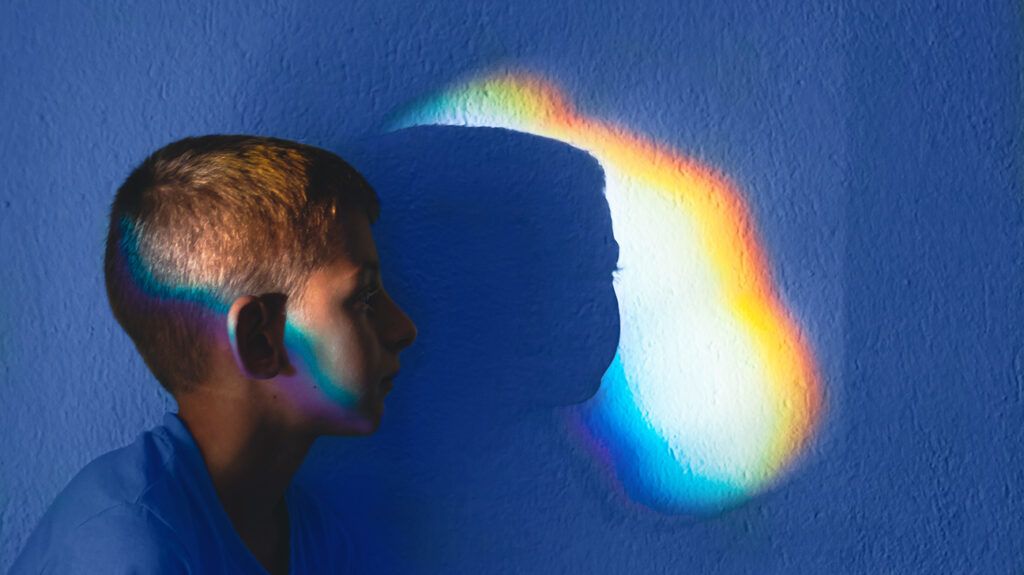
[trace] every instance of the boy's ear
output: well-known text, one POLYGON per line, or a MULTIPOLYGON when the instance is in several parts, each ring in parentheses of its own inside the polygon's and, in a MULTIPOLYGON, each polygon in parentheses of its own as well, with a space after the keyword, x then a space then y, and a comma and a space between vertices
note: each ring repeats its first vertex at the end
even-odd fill
POLYGON ((266 294, 259 296, 247 295, 237 298, 232 304, 228 312, 228 335, 236 363, 242 372, 254 379, 268 379, 274 377, 289 367, 284 343, 285 313, 286 296, 282 294, 266 294))

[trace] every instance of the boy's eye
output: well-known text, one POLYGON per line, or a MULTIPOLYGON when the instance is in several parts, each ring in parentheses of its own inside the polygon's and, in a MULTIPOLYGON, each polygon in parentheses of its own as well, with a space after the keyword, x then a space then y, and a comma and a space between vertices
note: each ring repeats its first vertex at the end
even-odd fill
POLYGON ((367 291, 360 297, 360 302, 368 308, 372 310, 371 301, 374 296, 380 292, 382 288, 378 287, 367 291))

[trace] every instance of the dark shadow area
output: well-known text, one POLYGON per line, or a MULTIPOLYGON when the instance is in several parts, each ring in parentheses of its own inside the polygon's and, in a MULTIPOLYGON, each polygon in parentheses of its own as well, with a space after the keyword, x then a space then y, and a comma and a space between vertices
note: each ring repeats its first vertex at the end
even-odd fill
POLYGON ((365 175, 381 196, 382 215, 373 230, 382 260, 386 289, 417 323, 420 337, 402 357, 403 369, 387 402, 382 428, 370 438, 321 440, 304 473, 347 523, 360 568, 377 572, 442 569, 468 546, 487 546, 491 558, 524 546, 545 549, 542 528, 530 533, 534 521, 574 512, 565 499, 573 457, 560 407, 585 401, 597 391, 602 374, 614 356, 619 334, 617 303, 611 282, 618 255, 604 190, 603 172, 594 157, 560 142, 498 129, 430 127, 411 129, 381 136, 340 152, 365 175))

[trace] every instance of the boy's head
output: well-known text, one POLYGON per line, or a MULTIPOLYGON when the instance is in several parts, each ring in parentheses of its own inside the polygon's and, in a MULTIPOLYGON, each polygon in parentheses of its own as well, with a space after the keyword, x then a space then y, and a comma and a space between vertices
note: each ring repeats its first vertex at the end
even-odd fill
POLYGON ((338 156, 317 148, 278 139, 247 136, 209 136, 178 141, 155 152, 128 176, 113 201, 105 259, 106 286, 112 310, 159 382, 177 399, 231 377, 252 382, 271 380, 273 395, 325 433, 371 432, 379 421, 381 402, 398 364, 398 353, 416 337, 415 326, 381 288, 377 254, 369 227, 380 211, 376 194, 360 175, 338 156))

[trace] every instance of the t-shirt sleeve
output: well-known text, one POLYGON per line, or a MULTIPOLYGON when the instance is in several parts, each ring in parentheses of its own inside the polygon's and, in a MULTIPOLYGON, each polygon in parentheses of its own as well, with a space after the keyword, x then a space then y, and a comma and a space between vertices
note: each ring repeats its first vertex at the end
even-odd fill
POLYGON ((135 574, 178 575, 190 572, 186 553, 175 533, 151 511, 141 506, 120 505, 104 511, 76 527, 49 549, 42 573, 48 575, 69 574, 99 574, 120 575, 135 574))

